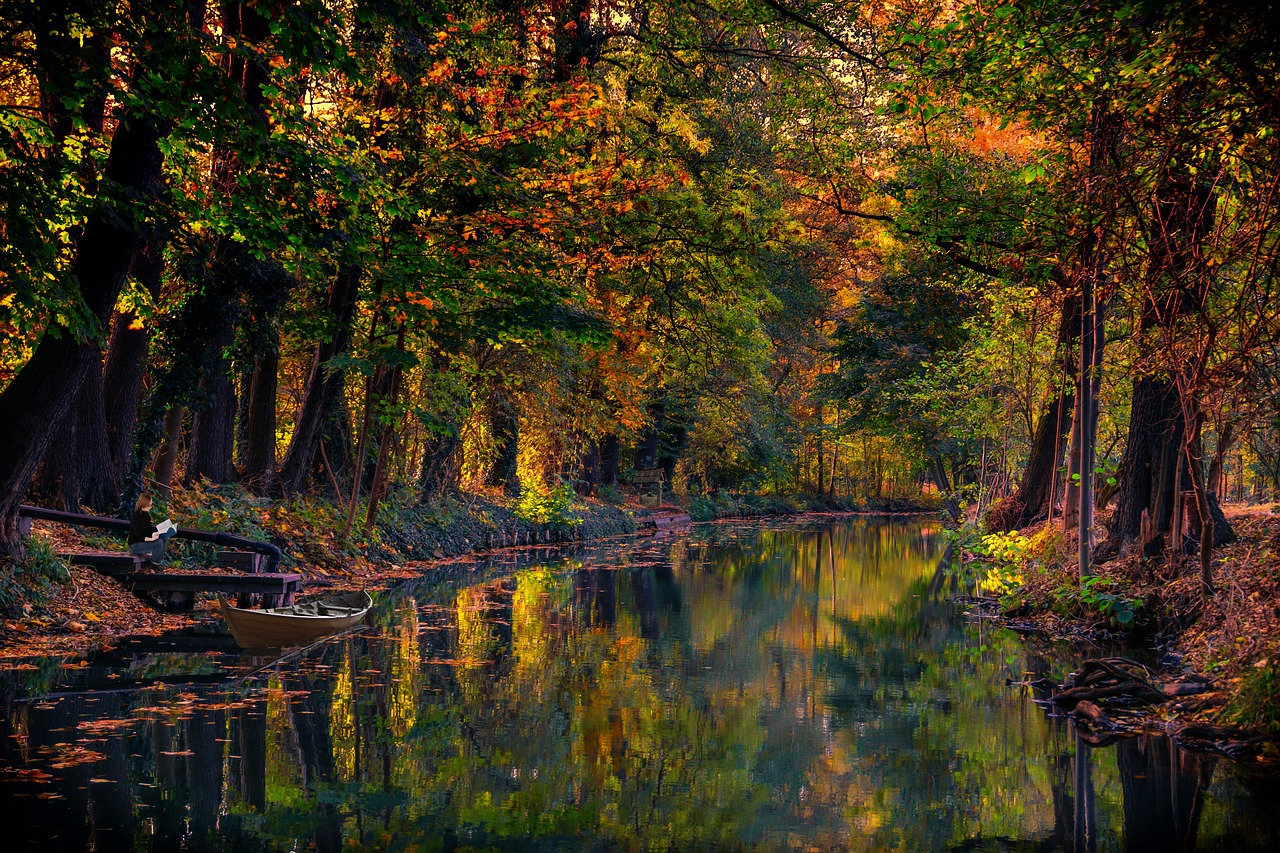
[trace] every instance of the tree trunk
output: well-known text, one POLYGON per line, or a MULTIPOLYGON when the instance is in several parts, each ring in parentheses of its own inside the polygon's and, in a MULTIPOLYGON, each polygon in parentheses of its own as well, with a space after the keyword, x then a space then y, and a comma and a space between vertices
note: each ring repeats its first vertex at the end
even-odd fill
MULTIPOLYGON (((338 271, 331 285, 326 306, 333 323, 331 337, 316 346, 301 406, 290 442, 281 466, 280 487, 285 495, 296 494, 304 489, 313 470, 317 452, 324 437, 326 424, 331 425, 335 409, 341 402, 344 386, 344 373, 326 368, 329 361, 347 350, 350 345, 361 272, 358 266, 348 265, 338 271)), ((335 465, 340 464, 331 455, 330 462, 335 465)))
MULTIPOLYGON (((193 418, 191 447, 186 477, 189 482, 203 476, 218 484, 234 481, 236 474, 233 462, 236 426, 235 414, 237 402, 233 375, 227 352, 234 340, 243 296, 258 295, 272 286, 270 266, 252 258, 228 236, 218 236, 209 251, 210 270, 206 284, 211 286, 211 308, 218 312, 202 379, 208 402, 193 418)), ((238 51, 225 54, 222 63, 230 82, 241 92, 251 118, 248 124, 265 132, 267 124, 263 87, 269 81, 264 61, 247 59, 252 53, 238 51)), ((223 4, 222 26, 225 35, 252 46, 260 44, 270 35, 266 4, 228 2, 223 4)), ((233 146, 220 142, 212 147, 211 180, 219 195, 229 199, 241 193, 237 179, 243 168, 242 156, 233 146)))
MULTIPOLYGON (((378 399, 387 401, 386 421, 382 426, 377 460, 372 481, 369 490, 368 507, 364 527, 365 536, 371 535, 376 519, 377 508, 385 488, 389 455, 394 436, 394 420, 396 407, 399 401, 403 372, 398 364, 389 370, 389 387, 378 399)), ((405 341, 405 328, 401 323, 397 336, 397 351, 403 353, 405 341)))
MULTIPOLYGON (((163 441, 157 453, 154 465, 154 478, 157 490, 167 496, 172 486, 185 414, 185 407, 174 403, 166 412, 163 425, 163 441)), ((125 501, 127 505, 132 501, 125 501)))
POLYGON ((1065 444, 1063 437, 1067 424, 1063 412, 1074 405, 1074 391, 1063 394, 1056 394, 1049 402, 1039 420, 1032 441, 1029 457, 1017 491, 1010 497, 994 505, 987 514, 986 529, 994 531, 1018 530, 1047 516, 1054 489, 1056 474, 1061 465, 1065 444))
POLYGON ((620 451, 620 439, 615 433, 607 433, 600 440, 600 463, 599 486, 611 489, 616 489, 618 485, 618 478, 620 451))
POLYGON ((518 472, 519 423, 514 401, 503 396, 496 401, 492 417, 493 434, 498 450, 497 456, 485 485, 502 487, 506 495, 515 496, 519 494, 520 488, 518 472))
POLYGON ((1229 422, 1218 430, 1218 439, 1213 459, 1209 469, 1207 484, 1208 491, 1221 501, 1224 491, 1224 461, 1235 439, 1235 426, 1234 422, 1229 422))
POLYGON ((585 496, 594 495, 598 481, 600 462, 600 446, 595 440, 588 440, 587 446, 579 458, 578 473, 576 479, 576 490, 578 494, 585 496))
POLYGON ((224 353, 234 340, 234 311, 229 311, 224 314, 211 342, 211 366, 204 379, 207 401, 205 407, 197 411, 193 417, 191 439, 185 477, 186 482, 194 482, 203 477, 216 484, 231 483, 235 478, 233 459, 236 402, 230 364, 224 353))
POLYGON ((1139 537, 1142 512, 1148 510, 1152 527, 1159 534, 1168 532, 1171 520, 1176 471, 1183 443, 1182 411, 1175 382, 1161 377, 1138 377, 1134 382, 1128 439, 1120 464, 1118 498, 1109 529, 1108 548, 1113 550, 1139 537))
POLYGON ((961 518, 959 506, 956 500, 946 473, 945 464, 940 454, 934 452, 931 456, 931 463, 933 470, 933 477, 935 484, 938 488, 945 507, 954 522, 959 522, 961 518))
MULTIPOLYGON (((1159 368, 1166 368, 1154 347, 1170 348, 1178 337, 1177 325, 1202 306, 1209 293, 1207 276, 1187 276, 1188 268, 1195 263, 1212 228, 1216 207, 1216 189, 1189 176, 1167 174, 1153 201, 1149 239, 1151 253, 1146 274, 1146 296, 1138 329, 1154 341, 1149 354, 1156 367, 1135 377, 1127 445, 1122 458, 1117 509, 1113 514, 1104 550, 1109 558, 1139 536, 1142 512, 1148 510, 1153 530, 1166 534, 1170 529, 1176 466, 1186 463, 1186 412, 1198 412, 1198 400, 1182 398, 1185 393, 1159 368)), ((1229 541, 1234 536, 1224 517, 1215 527, 1215 541, 1229 541)))
MULTIPOLYGON (((146 360, 151 332, 150 327, 132 328, 137 315, 130 313, 115 315, 104 369, 103 390, 103 405, 110 462, 107 469, 99 473, 97 480, 86 491, 110 497, 112 502, 101 504, 104 509, 119 500, 130 465, 146 367, 146 360)), ((164 250, 157 236, 141 245, 134 260, 133 275, 155 301, 159 299, 164 269, 164 250)))
POLYGON ((260 495, 270 494, 276 478, 276 404, 278 381, 279 351, 277 342, 273 341, 261 355, 254 369, 250 385, 243 450, 244 469, 243 480, 251 492, 260 495))
POLYGON ((1092 575, 1094 487, 1098 409, 1105 336, 1105 318, 1095 289, 1102 265, 1098 263, 1087 273, 1083 288, 1083 307, 1079 380, 1077 394, 1083 419, 1077 464, 1080 474, 1077 487, 1078 557, 1079 574, 1082 579, 1092 575))
POLYGON ((92 360, 79 392, 73 412, 60 426, 44 465, 42 491, 54 496, 67 512, 80 512, 83 500, 96 509, 114 506, 115 495, 89 494, 89 486, 95 482, 95 475, 110 465, 104 419, 102 362, 100 357, 92 360))
MULTIPOLYGON (((17 510, 39 461, 46 456, 58 425, 71 415, 81 385, 102 350, 96 341, 79 342, 73 334, 44 334, 30 359, 0 394, 0 555, 15 557, 23 553, 17 521, 17 510)), ((105 329, 127 275, 140 238, 127 223, 132 219, 130 212, 101 205, 91 212, 78 242, 71 269, 88 313, 105 329)), ((108 180, 141 195, 158 176, 161 163, 157 129, 143 120, 124 114, 113 138, 104 177, 108 180)))

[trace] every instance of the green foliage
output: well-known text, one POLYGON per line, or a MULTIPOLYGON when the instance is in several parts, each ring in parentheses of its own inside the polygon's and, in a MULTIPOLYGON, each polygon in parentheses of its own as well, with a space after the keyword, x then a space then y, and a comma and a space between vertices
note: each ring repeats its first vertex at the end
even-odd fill
POLYGON ((605 503, 614 505, 622 503, 623 499, 623 495, 617 485, 607 485, 596 488, 594 496, 599 500, 605 503))
POLYGON ((23 559, 0 568, 0 612, 12 611, 24 602, 36 605, 44 604, 55 594, 59 586, 71 580, 67 564, 57 556, 50 544, 36 537, 29 537, 26 541, 26 553, 23 559))
POLYGON ((517 516, 533 523, 566 527, 571 527, 581 524, 582 520, 573 510, 575 495, 572 486, 563 480, 558 479, 555 484, 549 487, 541 483, 522 483, 521 493, 514 512, 517 516))
POLYGON ((1280 668, 1275 665, 1270 658, 1263 658, 1242 676, 1237 694, 1227 709, 1228 715, 1238 724, 1280 736, 1280 668))
POLYGON ((1119 580, 1098 576, 1091 576, 1084 579, 1078 587, 1060 587, 1055 593, 1062 606, 1071 607, 1077 604, 1087 612, 1104 616, 1112 626, 1125 629, 1134 628, 1145 601, 1141 596, 1130 597, 1125 594, 1124 586, 1119 580))
POLYGON ((988 558, 987 572, 982 581, 983 590, 999 596, 1004 596, 1017 590, 1024 581, 1023 573, 1034 544, 1032 540, 1016 531, 1012 531, 1005 533, 993 533, 981 537, 978 553, 988 558))

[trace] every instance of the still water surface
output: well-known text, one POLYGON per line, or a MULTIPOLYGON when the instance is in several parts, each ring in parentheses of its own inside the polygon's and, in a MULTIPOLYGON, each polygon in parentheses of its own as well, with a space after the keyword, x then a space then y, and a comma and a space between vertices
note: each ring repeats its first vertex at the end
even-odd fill
POLYGON ((532 551, 435 573, 381 597, 366 629, 282 657, 240 655, 223 635, 201 634, 173 645, 142 640, 86 661, 44 660, 0 673, 0 821, 6 850, 775 850, 1280 850, 1280 796, 1276 783, 1150 737, 1092 749, 1009 681, 1062 673, 1074 662, 964 616, 939 569, 941 533, 930 521, 862 519, 706 526, 676 537, 623 540, 574 551, 532 551))

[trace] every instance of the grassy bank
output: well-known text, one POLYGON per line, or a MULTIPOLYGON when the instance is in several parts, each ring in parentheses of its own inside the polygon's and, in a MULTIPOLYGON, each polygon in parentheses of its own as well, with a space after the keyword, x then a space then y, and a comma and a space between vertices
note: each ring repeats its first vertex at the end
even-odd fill
MULTIPOLYGON (((957 541, 960 563, 981 576, 984 591, 999 598, 1004 617, 1039 629, 1050 635, 1099 643, 1122 640, 1131 645, 1155 646, 1161 652, 1157 676, 1167 682, 1196 681, 1209 689, 1161 705, 1157 715, 1167 719, 1172 711, 1180 721, 1239 727, 1274 738, 1280 736, 1280 517, 1264 507, 1233 507, 1227 513, 1239 540, 1214 552, 1215 591, 1206 593, 1198 577, 1198 558, 1190 556, 1174 566, 1165 558, 1127 554, 1096 567, 1096 576, 1080 582, 1074 544, 1058 527, 1038 526, 1021 531, 986 535, 963 529, 957 541)), ((1266 748, 1274 757, 1274 743, 1266 748)))

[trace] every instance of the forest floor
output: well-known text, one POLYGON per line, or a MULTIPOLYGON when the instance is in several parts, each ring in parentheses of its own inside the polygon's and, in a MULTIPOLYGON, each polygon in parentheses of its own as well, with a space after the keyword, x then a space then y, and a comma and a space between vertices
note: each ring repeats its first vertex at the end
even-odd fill
MULTIPOLYGON (((1152 559, 1129 553, 1097 567, 1097 578, 1081 589, 1074 549, 1058 530, 1038 526, 1021 531, 1024 559, 1020 578, 1000 600, 1005 622, 1019 631, 1081 642, 1097 651, 1094 658, 1105 659, 1105 650, 1123 642, 1131 648, 1155 648, 1155 659, 1120 672, 1088 664, 1051 693, 1072 692, 1055 703, 1100 735, 1133 730, 1158 731, 1211 742, 1210 746, 1228 754, 1272 762, 1280 758, 1280 544, 1280 517, 1265 506, 1228 506, 1223 508, 1239 539, 1215 551, 1214 559, 1215 590, 1207 594, 1198 576, 1199 557, 1187 556, 1180 566, 1170 566, 1163 556, 1152 559)), ((972 558, 990 563, 991 555, 972 558)))

